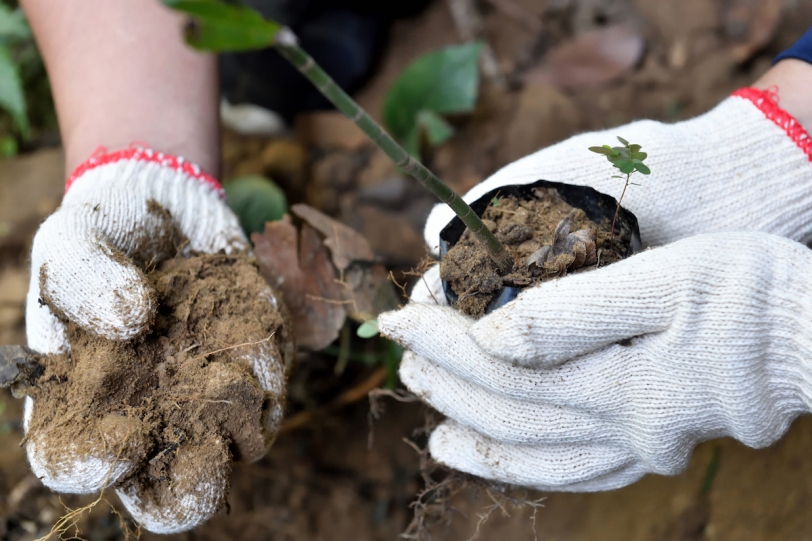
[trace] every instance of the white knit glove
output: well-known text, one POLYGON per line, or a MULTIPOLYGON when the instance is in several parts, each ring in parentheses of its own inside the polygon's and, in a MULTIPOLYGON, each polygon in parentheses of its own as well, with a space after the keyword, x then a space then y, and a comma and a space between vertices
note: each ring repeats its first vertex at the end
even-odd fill
MULTIPOLYGON (((528 184, 540 179, 588 186, 618 198, 624 182, 611 178, 613 167, 602 157, 588 151, 588 147, 616 143, 618 135, 641 146, 648 155, 646 163, 653 172, 627 191, 622 205, 637 215, 643 243, 650 246, 663 244, 698 233, 743 230, 765 231, 806 243, 812 240, 812 140, 802 126, 776 104, 776 94, 744 87, 708 113, 693 119, 674 124, 645 120, 599 132, 581 134, 528 156, 505 167, 469 191, 463 198, 470 203, 496 187, 511 184, 528 184)), ((429 217, 425 230, 426 242, 436 255, 439 232, 454 216, 445 205, 437 205, 429 217)))
MULTIPOLYGON (((145 277, 135 263, 143 264, 173 256, 181 246, 181 253, 249 250, 249 246, 235 216, 224 203, 218 182, 182 159, 144 149, 134 148, 91 158, 70 177, 61 207, 42 224, 34 239, 31 260, 31 280, 27 299, 26 320, 28 347, 40 353, 49 354, 69 351, 65 326, 40 299, 44 299, 69 320, 94 333, 110 339, 124 340, 137 336, 151 324, 156 307, 145 277)), ((72 448, 53 448, 47 433, 27 440, 26 447, 33 472, 49 487, 58 492, 93 493, 116 483, 131 471, 133 464, 111 455, 112 451, 99 445, 97 451, 79 457, 72 448)), ((120 487, 117 492, 135 519, 150 531, 168 533, 192 528, 215 513, 229 482, 216 463, 207 471, 183 473, 197 477, 198 483, 187 493, 178 493, 170 509, 157 509, 144 503, 131 486, 120 487)), ((283 392, 284 381, 266 375, 275 373, 271 360, 260 356, 250 360, 261 386, 267 391, 283 392)), ((35 403, 26 399, 25 427, 37 412, 35 403)))
POLYGON ((812 406, 812 252, 802 245, 769 233, 747 232, 700 235, 647 251, 595 271, 573 275, 529 289, 511 303, 476 321, 445 305, 436 266, 417 284, 410 305, 379 317, 380 330, 412 351, 404 355, 399 375, 409 389, 450 418, 430 435, 429 449, 433 457, 448 466, 486 478, 545 490, 590 491, 614 489, 632 483, 647 473, 676 474, 685 468, 696 442, 729 435, 752 447, 766 447, 782 436, 794 418, 812 406))

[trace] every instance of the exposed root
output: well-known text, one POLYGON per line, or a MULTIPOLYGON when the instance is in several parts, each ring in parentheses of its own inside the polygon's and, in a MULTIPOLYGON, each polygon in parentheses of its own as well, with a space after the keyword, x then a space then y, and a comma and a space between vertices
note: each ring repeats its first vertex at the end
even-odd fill
MULTIPOLYGON (((484 495, 490 501, 479 513, 475 531, 468 541, 472 541, 479 536, 481 528, 497 510, 505 517, 509 517, 511 512, 529 508, 533 510, 531 518, 532 530, 536 535, 536 514, 543 505, 543 497, 532 499, 530 491, 490 481, 451 469, 435 461, 429 456, 427 448, 422 449, 411 440, 405 439, 403 441, 417 452, 419 459, 419 467, 424 487, 410 505, 414 513, 411 523, 400 536, 406 539, 413 539, 421 541, 430 541, 433 537, 431 532, 439 526, 449 526, 454 513, 461 513, 452 503, 455 497, 461 494, 467 494, 475 498, 484 495)), ((415 433, 427 436, 439 422, 436 412, 428 411, 425 426, 415 433)))
POLYGON ((300 412, 286 420, 281 427, 279 433, 289 432, 305 426, 314 420, 322 416, 335 411, 343 407, 356 402, 362 399, 379 386, 386 380, 387 372, 385 367, 379 367, 366 378, 357 385, 341 394, 331 402, 317 409, 300 412))
POLYGON ((199 360, 214 354, 246 346, 255 345, 267 342, 275 335, 275 330, 267 337, 263 339, 255 341, 242 343, 226 347, 211 351, 188 360, 184 364, 198 360, 199 360))
MULTIPOLYGON (((106 503, 110 508, 113 514, 118 517, 125 541, 140 539, 141 531, 140 525, 136 527, 134 531, 129 528, 126 520, 116 508, 105 497, 105 488, 102 488, 97 498, 87 505, 74 509, 69 508, 60 498, 59 500, 67 512, 56 521, 47 534, 35 541, 45 541, 55 536, 62 540, 79 540, 86 541, 81 535, 79 524, 81 518, 102 502, 106 503)), ((103 485, 107 487, 115 465, 119 461, 124 450, 123 445, 111 464, 103 485)), ((104 444, 103 452, 107 451, 106 440, 102 432, 102 440, 104 444)), ((130 434, 129 428, 122 441, 128 441, 130 434)))

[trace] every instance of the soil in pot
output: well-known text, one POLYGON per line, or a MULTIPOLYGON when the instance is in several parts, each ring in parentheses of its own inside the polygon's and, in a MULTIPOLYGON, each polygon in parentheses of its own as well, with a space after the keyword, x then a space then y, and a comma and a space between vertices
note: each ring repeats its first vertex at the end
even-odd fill
POLYGON ((612 248, 611 215, 605 207, 596 223, 580 208, 576 208, 563 199, 556 188, 543 186, 555 184, 541 181, 542 186, 527 187, 522 194, 514 193, 490 195, 484 213, 479 213, 485 224, 505 246, 513 257, 515 264, 511 274, 502 275, 480 242, 466 229, 455 244, 443 255, 440 268, 441 278, 449 284, 456 299, 455 305, 462 313, 477 317, 493 309, 492 300, 506 288, 525 288, 569 274, 587 271, 610 264, 632 253, 632 234, 628 227, 615 226, 614 249, 612 248))
POLYGON ((219 467, 227 479, 231 460, 255 461, 265 453, 281 421, 285 397, 285 384, 294 353, 288 320, 273 291, 262 278, 254 260, 246 255, 212 254, 166 260, 146 275, 156 294, 159 306, 153 327, 146 335, 126 342, 105 340, 67 323, 71 353, 41 358, 45 373, 24 392, 34 399, 34 413, 28 427, 27 440, 50 442, 43 450, 46 462, 58 464, 68 448, 78 457, 100 454, 100 447, 118 458, 136 464, 134 469, 116 485, 135 485, 157 505, 172 497, 173 483, 197 481, 179 471, 204 471, 219 467), (270 369, 256 375, 249 354, 259 352, 273 359, 270 369))

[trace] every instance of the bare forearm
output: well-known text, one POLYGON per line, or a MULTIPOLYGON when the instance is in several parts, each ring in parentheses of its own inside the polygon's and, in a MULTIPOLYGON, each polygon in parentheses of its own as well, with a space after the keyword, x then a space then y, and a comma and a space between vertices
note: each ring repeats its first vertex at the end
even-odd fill
POLYGON ((100 145, 113 149, 124 147, 133 142, 143 142, 158 150, 182 156, 197 163, 206 171, 216 175, 219 167, 219 126, 216 58, 212 55, 197 53, 185 46, 180 37, 181 19, 154 0, 71 0, 67 2, 46 0, 21 0, 30 21, 49 73, 66 153, 66 167, 69 172, 86 159, 100 145))
POLYGON ((812 65, 800 60, 790 58, 780 61, 764 74, 753 86, 760 89, 776 88, 778 92, 779 105, 796 118, 801 125, 808 131, 812 131, 812 95, 810 91, 812 87, 812 65))

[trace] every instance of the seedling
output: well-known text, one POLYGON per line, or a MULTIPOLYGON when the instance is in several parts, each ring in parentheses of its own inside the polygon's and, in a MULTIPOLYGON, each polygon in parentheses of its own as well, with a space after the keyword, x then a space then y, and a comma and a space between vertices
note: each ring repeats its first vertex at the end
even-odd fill
POLYGON ((190 23, 186 26, 185 38, 188 44, 200 50, 221 52, 226 51, 242 51, 273 47, 315 85, 320 92, 340 111, 348 117, 403 171, 413 177, 443 202, 448 205, 483 245, 499 269, 506 275, 513 269, 513 258, 461 197, 406 151, 345 92, 334 81, 299 45, 297 37, 291 30, 274 21, 267 20, 259 13, 246 6, 238 5, 221 0, 163 0, 164 4, 190 17, 190 23))
POLYGON ((362 338, 371 338, 379 334, 378 324, 377 319, 370 319, 361 324, 357 330, 357 335, 362 338))
POLYGON ((617 146, 613 147, 606 145, 589 147, 589 151, 604 155, 610 163, 624 175, 612 175, 612 178, 625 179, 624 187, 616 207, 612 222, 611 231, 611 239, 610 244, 614 255, 616 256, 614 242, 615 224, 621 205, 622 201, 627 189, 631 185, 640 185, 630 182, 630 179, 633 174, 638 172, 648 176, 651 172, 648 166, 643 163, 647 157, 647 153, 641 151, 641 145, 629 143, 625 138, 617 137, 620 142, 623 146, 617 146))

